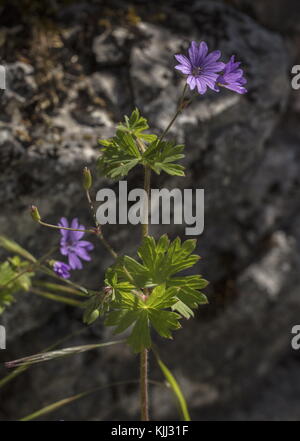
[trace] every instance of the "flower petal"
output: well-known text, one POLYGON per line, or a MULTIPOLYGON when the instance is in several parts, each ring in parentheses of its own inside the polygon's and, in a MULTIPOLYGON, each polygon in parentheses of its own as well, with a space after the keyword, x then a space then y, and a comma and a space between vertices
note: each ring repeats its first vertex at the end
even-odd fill
POLYGON ((196 80, 194 76, 193 75, 189 75, 187 78, 187 83, 189 86, 192 91, 195 87, 196 85, 196 80))
POLYGON ((176 60, 181 64, 186 66, 192 68, 192 66, 190 61, 185 55, 177 54, 179 55, 175 55, 176 60))
POLYGON ((194 41, 192 41, 190 46, 188 50, 189 58, 193 66, 198 66, 199 56, 199 49, 196 42, 194 41))
POLYGON ((70 264, 71 269, 82 269, 82 263, 75 253, 69 253, 68 256, 69 266, 70 264))
POLYGON ((76 247, 80 247, 85 248, 89 251, 93 250, 94 249, 94 245, 90 242, 89 241, 81 240, 82 241, 78 241, 78 244, 77 242, 76 247))
POLYGON ((68 220, 64 217, 62 217, 59 222, 58 225, 68 228, 69 226, 68 220))
POLYGON ((205 64, 208 63, 216 62, 221 56, 221 52, 218 50, 212 52, 206 56, 204 62, 205 64))
POLYGON ((184 65, 179 64, 181 65, 176 65, 175 68, 176 69, 180 71, 184 74, 191 74, 192 68, 184 65))
POLYGON ((215 87, 216 82, 216 78, 214 79, 208 76, 207 77, 204 73, 204 75, 201 75, 201 81, 202 79, 204 83, 212 89, 216 88, 215 87))
MULTIPOLYGON (((64 217, 62 217, 58 223, 58 227, 59 226, 63 227, 68 228, 69 226, 68 220, 64 217)), ((68 230, 60 229, 60 233, 62 237, 66 240, 67 240, 69 236, 69 232, 68 230)))
POLYGON ((214 72, 218 72, 222 71, 225 67, 225 64, 222 62, 213 62, 208 64, 202 67, 204 71, 214 72))
POLYGON ((82 247, 77 247, 76 250, 76 255, 82 259, 87 261, 91 261, 91 257, 88 253, 86 249, 82 247))
POLYGON ((202 77, 200 77, 196 79, 197 89, 199 93, 199 94, 203 95, 202 94, 206 93, 207 89, 207 85, 205 81, 205 80, 202 79, 202 77))

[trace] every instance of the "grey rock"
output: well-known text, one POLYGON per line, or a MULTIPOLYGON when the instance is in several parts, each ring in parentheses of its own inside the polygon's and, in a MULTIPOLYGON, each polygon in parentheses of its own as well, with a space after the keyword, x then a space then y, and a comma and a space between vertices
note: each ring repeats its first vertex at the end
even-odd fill
MULTIPOLYGON (((137 26, 135 36, 118 27, 111 33, 99 35, 98 28, 92 37, 93 47, 86 55, 92 67, 96 59, 97 71, 87 71, 85 76, 75 78, 53 110, 41 112, 37 121, 26 106, 36 95, 34 67, 17 66, 14 79, 2 98, 5 106, 0 135, 1 181, 0 231, 16 240, 40 257, 58 238, 57 234, 33 224, 28 214, 28 205, 35 203, 46 220, 56 223, 61 216, 77 217, 87 226, 91 221, 81 186, 81 169, 86 165, 93 167, 99 153, 97 139, 110 136, 122 115, 137 105, 156 131, 163 129, 171 118, 184 81, 174 69, 173 54, 185 51, 191 39, 208 41, 211 50, 220 48, 226 59, 234 52, 244 64, 250 93, 241 97, 225 91, 196 98, 180 118, 168 136, 187 144, 187 178, 153 177, 153 187, 205 188, 205 232, 199 241, 199 252, 205 259, 195 268, 213 283, 208 290, 210 303, 198 311, 195 320, 185 323, 172 343, 156 339, 166 360, 184 388, 194 419, 212 419, 230 407, 232 400, 245 400, 248 393, 259 385, 289 348, 289 332, 297 317, 299 305, 299 253, 300 223, 298 195, 298 137, 287 136, 296 126, 282 119, 289 99, 288 58, 283 40, 278 34, 267 30, 245 15, 218 2, 193 1, 179 10, 171 6, 166 7, 168 20, 158 25, 144 20, 137 26), (20 123, 23 134, 15 130, 15 121, 20 123)), ((73 358, 71 363, 52 362, 30 371, 6 388, 4 405, 1 409, 4 419, 22 416, 45 404, 94 386, 135 379, 138 375, 136 361, 127 348, 119 346, 73 358)), ((7 354, 0 355, 5 360, 36 352, 80 325, 82 313, 26 294, 1 319, 9 329, 7 354)), ((134 419, 138 416, 136 384, 113 388, 54 413, 48 419, 134 419)), ((86 265, 86 270, 76 276, 81 283, 93 288, 101 287, 103 272, 113 261, 99 244, 94 260, 86 265)), ((124 228, 108 226, 104 231, 119 252, 134 253, 140 234, 135 227, 124 228)), ((166 392, 152 388, 153 418, 178 418, 166 392)), ((88 333, 72 340, 72 345, 112 339, 111 331, 98 322, 88 333)), ((88 14, 89 8, 87 4, 78 13, 72 8, 72 23, 78 36, 82 25, 80 13, 88 14)), ((129 187, 140 187, 142 176, 138 170, 130 174, 129 187)), ((167 231, 172 237, 183 234, 183 228, 168 226, 167 231)), ((96 189, 115 184, 98 177, 95 183, 96 189)), ((152 228, 153 234, 160 234, 166 230, 162 226, 152 228)), ((153 365, 153 377, 161 377, 153 365)), ((62 71, 69 69, 62 60, 62 71)))

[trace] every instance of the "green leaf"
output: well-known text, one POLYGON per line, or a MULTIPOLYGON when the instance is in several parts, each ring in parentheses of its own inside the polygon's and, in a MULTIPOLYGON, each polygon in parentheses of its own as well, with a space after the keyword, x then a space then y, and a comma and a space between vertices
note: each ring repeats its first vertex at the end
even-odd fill
POLYGON ((191 318, 189 317, 194 317, 194 313, 192 309, 180 300, 179 300, 170 308, 174 311, 177 311, 183 317, 187 319, 191 318))
POLYGON ((141 116, 139 110, 136 108, 132 113, 130 117, 125 116, 124 118, 125 122, 118 124, 117 129, 128 133, 135 136, 137 138, 139 138, 146 142, 152 142, 157 139, 157 136, 143 133, 144 131, 149 129, 149 126, 147 120, 141 116))
POLYGON ((85 302, 84 302, 83 306, 85 310, 83 316, 83 322, 89 325, 95 321, 106 312, 110 309, 110 303, 114 295, 113 290, 106 290, 108 291, 98 292, 94 294, 85 302))
POLYGON ((200 291, 207 286, 208 282, 199 275, 189 276, 178 276, 178 273, 191 267, 199 260, 200 256, 192 254, 196 246, 196 240, 187 240, 183 242, 178 238, 171 242, 165 234, 157 241, 152 237, 145 237, 138 251, 139 261, 129 256, 120 257, 115 264, 107 270, 105 282, 115 295, 110 304, 110 310, 104 323, 108 326, 115 326, 115 333, 122 332, 134 325, 128 341, 135 353, 151 346, 150 330, 151 326, 163 338, 172 338, 172 332, 180 328, 179 320, 183 317, 190 318, 193 314, 193 309, 207 302, 206 296, 200 291))
POLYGON ((185 421, 191 421, 186 401, 182 391, 179 385, 174 376, 169 369, 162 361, 158 355, 156 351, 155 350, 155 354, 157 362, 166 380, 170 386, 171 388, 179 408, 181 413, 182 419, 185 421))
POLYGON ((172 142, 155 140, 155 141, 151 143, 143 155, 143 163, 147 165, 158 174, 160 174, 162 170, 171 175, 184 176, 184 167, 180 165, 173 163, 185 157, 183 153, 184 145, 176 145, 172 142))
POLYGON ((182 243, 179 238, 175 239, 171 244, 167 238, 163 236, 160 240, 157 245, 154 239, 150 237, 145 238, 138 250, 138 254, 142 260, 143 266, 148 270, 148 274, 147 278, 152 280, 152 283, 157 284, 163 283, 169 279, 171 275, 191 267, 201 258, 197 255, 191 254, 195 247, 196 243, 194 240, 189 240, 182 243))
POLYGON ((120 179, 128 174, 130 170, 140 163, 142 165, 142 154, 136 142, 140 139, 144 143, 148 143, 153 142, 157 139, 157 135, 150 135, 143 132, 149 128, 146 118, 142 118, 137 108, 135 109, 129 118, 125 116, 125 122, 118 125, 115 137, 105 140, 99 140, 99 143, 104 147, 102 150, 101 155, 97 162, 99 171, 107 177, 114 179, 120 179))
POLYGON ((123 332, 136 321, 138 315, 137 311, 133 311, 125 309, 122 310, 116 310, 111 312, 107 318, 105 322, 106 327, 107 326, 116 326, 116 327, 114 331, 115 334, 121 333, 123 332))
POLYGON ((10 252, 15 253, 21 256, 27 260, 34 263, 36 260, 34 256, 18 244, 12 240, 7 238, 6 236, 0 236, 0 246, 10 252))
POLYGON ((169 284, 170 286, 178 288, 177 294, 177 298, 180 300, 190 308, 195 308, 201 304, 207 304, 208 302, 207 298, 200 290, 204 288, 208 285, 208 282, 199 275, 192 276, 187 276, 179 278, 174 278, 170 279, 169 284))
POLYGON ((153 289, 153 290, 146 301, 146 305, 148 308, 152 308, 161 309, 171 307, 176 301, 177 288, 170 288, 166 289, 165 285, 160 285, 153 289))
POLYGON ((149 316, 148 311, 145 309, 139 311, 138 318, 129 337, 127 341, 135 353, 142 351, 143 349, 147 349, 151 347, 150 327, 149 324, 149 316))
POLYGON ((0 314, 4 311, 6 307, 11 305, 15 300, 15 294, 20 291, 28 291, 31 286, 31 279, 34 274, 25 270, 31 265, 28 261, 22 261, 19 256, 15 256, 0 264, 0 314))
POLYGON ((115 137, 114 137, 109 140, 101 140, 100 142, 104 147, 101 155, 97 162, 98 168, 102 174, 113 179, 119 179, 127 175, 132 168, 140 162, 141 158, 141 154, 136 145, 134 137, 128 133, 118 130, 115 137))
POLYGON ((149 314, 150 321, 152 325, 159 335, 162 337, 172 339, 172 332, 180 328, 181 326, 178 320, 182 317, 180 315, 174 312, 161 310, 151 310, 149 314))
POLYGON ((166 290, 164 285, 155 288, 145 302, 132 294, 127 293, 119 298, 112 302, 112 310, 108 314, 105 323, 106 326, 115 326, 115 334, 123 332, 132 325, 135 324, 127 341, 132 348, 134 352, 139 352, 143 349, 151 346, 150 328, 151 324, 160 336, 167 338, 171 338, 171 332, 180 328, 178 320, 182 317, 176 313, 170 311, 166 311, 162 308, 167 308, 175 304, 177 300, 174 296, 177 290, 173 288, 166 290))

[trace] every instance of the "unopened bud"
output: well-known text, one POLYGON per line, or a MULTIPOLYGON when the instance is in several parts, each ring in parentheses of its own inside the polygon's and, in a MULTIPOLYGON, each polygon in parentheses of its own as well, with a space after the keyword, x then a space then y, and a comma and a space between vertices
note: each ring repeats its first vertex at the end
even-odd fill
POLYGON ((92 184, 92 176, 90 171, 86 166, 83 170, 83 186, 85 190, 89 190, 91 188, 92 184))
POLYGON ((32 218, 34 221, 39 222, 41 219, 38 209, 36 206, 32 205, 31 208, 31 214, 32 218))

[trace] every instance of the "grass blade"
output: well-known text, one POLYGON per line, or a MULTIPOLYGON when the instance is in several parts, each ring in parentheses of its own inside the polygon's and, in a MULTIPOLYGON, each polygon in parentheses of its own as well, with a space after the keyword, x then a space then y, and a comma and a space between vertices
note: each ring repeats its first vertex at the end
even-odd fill
POLYGON ((70 286, 63 285, 56 283, 47 282, 36 280, 34 283, 34 285, 51 290, 57 292, 63 292, 69 294, 77 295, 78 296, 86 297, 88 296, 84 293, 70 286))
POLYGON ((107 343, 93 344, 80 346, 76 346, 48 352, 44 352, 40 353, 30 356, 7 362, 4 364, 8 368, 13 368, 25 365, 30 365, 55 359, 77 354, 88 351, 117 344, 124 343, 126 340, 115 340, 117 341, 105 342, 107 343))
MULTIPOLYGON (((90 327, 84 327, 80 329, 75 331, 60 339, 54 343, 43 350, 42 353, 50 351, 58 347, 59 346, 72 338, 85 332, 90 327)), ((17 368, 12 372, 0 379, 0 388, 4 387, 4 386, 12 380, 30 367, 30 364, 26 364, 17 368)))
POLYGON ((68 297, 62 296, 44 291, 34 288, 30 288, 30 292, 45 298, 62 303, 77 307, 83 307, 83 302, 68 297))
MULTIPOLYGON (((91 394, 100 390, 116 386, 120 386, 130 384, 138 384, 140 380, 128 380, 126 381, 121 381, 100 386, 83 392, 64 399, 59 400, 36 411, 18 420, 21 421, 30 421, 42 416, 50 413, 58 409, 75 401, 91 394)), ((149 380, 149 383, 159 386, 166 386, 163 384, 155 381, 149 380)))
POLYGON ((171 388, 177 403, 178 403, 181 415, 183 420, 186 421, 191 421, 187 405, 185 398, 177 381, 169 369, 162 361, 158 355, 156 351, 154 351, 155 356, 158 364, 167 382, 171 388))
POLYGON ((33 255, 23 248, 18 244, 12 240, 4 236, 0 236, 0 246, 10 252, 18 254, 31 262, 35 263, 36 259, 33 255))

